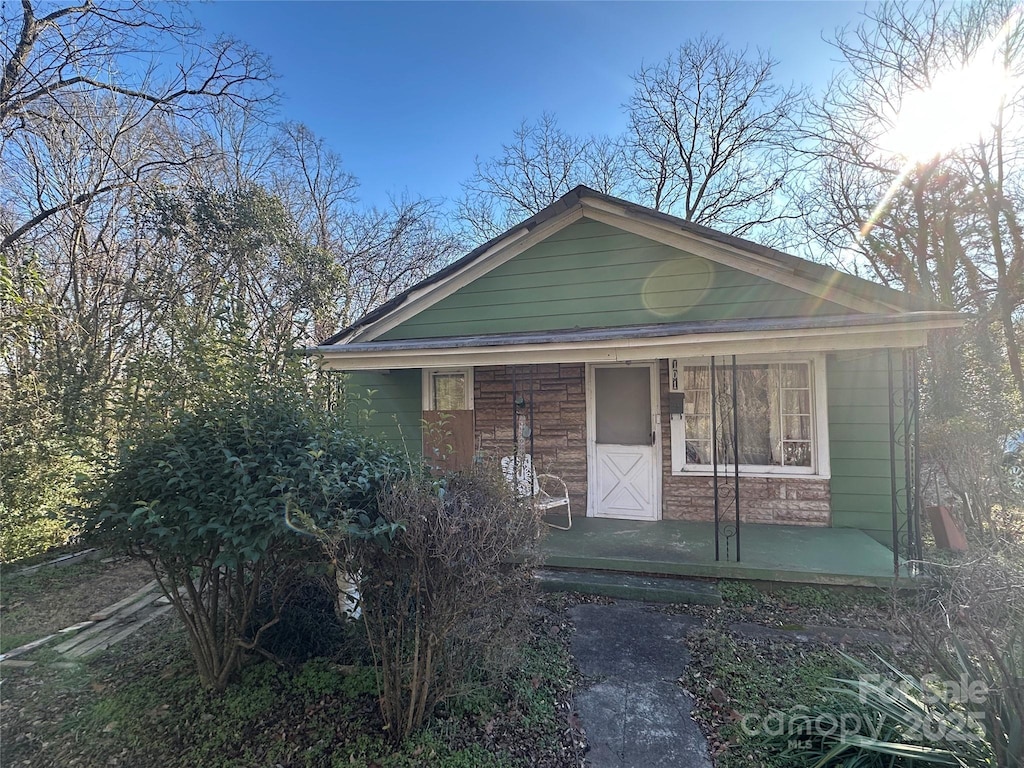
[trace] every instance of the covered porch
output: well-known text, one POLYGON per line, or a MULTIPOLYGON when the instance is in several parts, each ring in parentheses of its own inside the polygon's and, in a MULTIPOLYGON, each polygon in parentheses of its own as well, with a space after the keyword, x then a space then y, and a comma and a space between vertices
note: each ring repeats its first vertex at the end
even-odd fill
MULTIPOLYGON (((719 538, 719 560, 715 559, 714 523, 670 520, 647 522, 586 517, 574 519, 571 531, 550 529, 540 544, 544 567, 675 576, 739 579, 818 585, 889 587, 895 582, 893 552, 862 531, 855 529, 781 525, 743 524, 741 531, 741 560, 736 562, 736 539, 719 538)), ((907 575, 901 568, 901 579, 907 575)))

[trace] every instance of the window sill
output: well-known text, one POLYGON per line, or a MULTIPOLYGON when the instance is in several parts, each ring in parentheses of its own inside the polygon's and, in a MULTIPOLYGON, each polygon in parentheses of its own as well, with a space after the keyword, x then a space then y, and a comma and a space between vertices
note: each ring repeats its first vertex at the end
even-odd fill
MULTIPOLYGON (((741 478, 784 478, 818 480, 827 480, 831 478, 830 472, 817 473, 811 470, 800 471, 791 469, 762 469, 750 470, 741 468, 739 474, 741 478)), ((671 475, 677 477, 714 477, 714 472, 710 469, 694 469, 672 470, 671 475)), ((718 477, 733 477, 732 467, 727 467, 719 470, 718 477)))

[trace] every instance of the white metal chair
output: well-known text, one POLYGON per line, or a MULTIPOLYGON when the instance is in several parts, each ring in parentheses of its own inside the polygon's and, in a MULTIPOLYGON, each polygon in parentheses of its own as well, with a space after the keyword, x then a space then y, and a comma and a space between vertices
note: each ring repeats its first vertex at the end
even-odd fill
POLYGON ((534 509, 546 514, 550 510, 565 506, 567 517, 567 525, 563 526, 545 521, 548 526, 562 530, 570 530, 572 523, 570 502, 566 483, 560 478, 553 475, 536 473, 530 453, 519 456, 508 456, 501 459, 502 472, 509 485, 518 496, 529 499, 534 509), (551 494, 548 489, 556 491, 551 494), (542 478, 546 483, 541 483, 542 478), (561 487, 560 492, 557 486, 561 487))

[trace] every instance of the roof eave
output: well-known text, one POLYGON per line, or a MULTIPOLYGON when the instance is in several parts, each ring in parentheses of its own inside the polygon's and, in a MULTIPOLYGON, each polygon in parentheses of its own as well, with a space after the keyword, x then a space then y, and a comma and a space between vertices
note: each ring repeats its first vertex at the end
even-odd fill
POLYGON ((575 338, 500 344, 495 340, 430 339, 418 344, 413 342, 346 345, 322 345, 310 351, 321 357, 323 367, 346 371, 543 363, 619 362, 677 357, 737 354, 797 354, 874 349, 915 348, 926 345, 929 331, 959 328, 966 318, 955 313, 929 312, 918 318, 904 318, 900 322, 882 321, 861 325, 831 325, 823 327, 781 327, 769 329, 714 331, 628 338, 575 338))
POLYGON ((497 250, 505 247, 530 234, 538 227, 562 215, 570 215, 573 209, 579 210, 582 187, 578 187, 531 217, 477 247, 464 256, 402 292, 322 342, 323 345, 345 343, 364 334, 366 329, 427 292, 436 288, 439 284, 497 250))

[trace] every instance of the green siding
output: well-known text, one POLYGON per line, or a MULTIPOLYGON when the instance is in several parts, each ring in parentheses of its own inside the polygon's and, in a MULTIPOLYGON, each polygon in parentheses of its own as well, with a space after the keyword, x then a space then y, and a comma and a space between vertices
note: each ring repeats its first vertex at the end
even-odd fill
POLYGON ((707 260, 597 222, 584 220, 573 224, 517 256, 381 336, 384 340, 635 325, 669 322, 765 317, 782 317, 848 313, 847 309, 779 284, 707 260))
MULTIPOLYGON (((889 434, 887 357, 886 352, 875 351, 829 356, 827 368, 832 508, 833 527, 860 528, 881 543, 891 546, 891 487, 889 453, 889 434)), ((901 383, 899 355, 894 357, 896 382, 901 383)), ((902 459, 897 466, 897 471, 902 473, 902 459)))
POLYGON ((417 369, 394 371, 386 374, 378 372, 355 372, 347 374, 345 385, 347 404, 350 414, 356 424, 367 429, 370 433, 379 435, 390 444, 414 457, 422 455, 421 438, 422 398, 421 371, 417 369))

